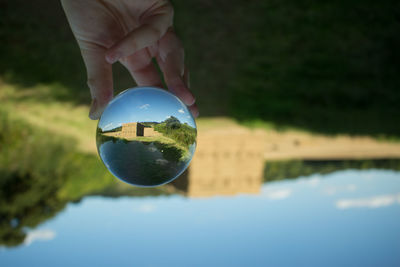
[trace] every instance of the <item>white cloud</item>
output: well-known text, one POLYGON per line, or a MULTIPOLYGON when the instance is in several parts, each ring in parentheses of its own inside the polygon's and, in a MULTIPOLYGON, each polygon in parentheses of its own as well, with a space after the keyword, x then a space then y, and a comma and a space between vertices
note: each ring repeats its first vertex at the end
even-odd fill
POLYGON ((34 242, 37 241, 49 241, 54 239, 56 235, 56 234, 53 230, 45 229, 43 230, 36 230, 28 232, 24 240, 24 244, 27 246, 28 246, 34 242))
POLYGON ((112 128, 113 124, 112 122, 104 126, 105 131, 106 130, 112 128))
POLYGON ((388 206, 393 204, 397 201, 396 200, 400 203, 400 194, 396 194, 398 195, 386 195, 376 196, 369 198, 347 199, 341 199, 336 202, 336 208, 340 209, 359 208, 376 208, 388 206))
POLYGON ((279 200, 287 198, 291 195, 292 191, 291 189, 278 189, 274 190, 270 189, 267 189, 263 191, 262 196, 269 199, 274 200, 279 200))
POLYGON ((312 187, 316 187, 320 182, 320 178, 318 177, 314 177, 310 179, 309 178, 308 184, 312 187))
POLYGON ((178 112, 183 114, 184 113, 186 112, 182 109, 179 109, 178 112))
POLYGON ((350 184, 346 186, 346 190, 348 191, 352 191, 351 192, 355 191, 357 187, 355 186, 357 185, 351 184, 350 184))
POLYGON ((297 183, 303 184, 307 186, 313 187, 317 187, 321 182, 321 176, 319 175, 314 175, 310 177, 305 177, 297 180, 297 183))
POLYGON ((151 204, 143 204, 134 210, 144 213, 150 213, 156 210, 156 206, 151 204))
POLYGON ((348 184, 350 185, 340 186, 328 186, 323 189, 323 193, 327 195, 334 195, 339 192, 353 192, 355 191, 357 187, 353 184, 348 184))
POLYGON ((147 110, 150 106, 150 104, 145 104, 140 106, 139 105, 139 109, 146 109, 147 110))

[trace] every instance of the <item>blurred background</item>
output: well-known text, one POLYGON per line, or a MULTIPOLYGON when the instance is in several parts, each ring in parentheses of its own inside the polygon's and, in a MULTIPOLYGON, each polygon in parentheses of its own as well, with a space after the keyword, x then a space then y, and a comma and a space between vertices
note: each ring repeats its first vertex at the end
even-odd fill
MULTIPOLYGON (((358 265, 367 263, 394 266, 399 265, 400 233, 396 226, 400 221, 400 33, 400 3, 396 1, 265 1, 173 0, 176 30, 184 45, 191 76, 191 87, 199 107, 197 152, 189 169, 172 184, 155 188, 140 188, 129 186, 112 177, 100 161, 95 146, 96 123, 87 117, 91 97, 86 86, 86 73, 79 49, 72 34, 59 1, 43 0, 0 0, 0 262, 4 266, 24 265, 26 260, 42 265, 53 265, 61 259, 71 263, 65 251, 73 251, 81 263, 129 263, 129 245, 136 253, 138 265, 182 265, 214 263, 218 265, 290 265, 298 262, 310 265, 333 264, 358 265), (172 257, 176 249, 187 256, 172 257), (152 253, 160 255, 160 262, 151 258, 152 253), (261 248, 274 252, 266 257, 261 248), (203 252, 204 258, 198 259, 195 252, 203 252), (359 213, 342 213, 353 208, 359 213), (283 256, 291 254, 292 263, 283 256), (106 257, 101 251, 112 251, 106 257), (349 235, 355 242, 345 241, 349 235)), ((115 94, 136 84, 120 64, 114 64, 115 94)))

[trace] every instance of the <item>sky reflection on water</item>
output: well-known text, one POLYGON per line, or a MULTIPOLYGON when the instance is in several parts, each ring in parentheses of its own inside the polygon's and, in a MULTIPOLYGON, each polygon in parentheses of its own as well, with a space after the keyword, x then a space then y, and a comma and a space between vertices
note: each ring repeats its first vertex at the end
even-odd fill
POLYGON ((0 266, 36 265, 45 266, 108 266, 112 265, 127 266, 261 266, 303 265, 320 266, 400 266, 400 256, 400 172, 371 170, 363 171, 347 170, 325 175, 314 175, 297 179, 263 184, 260 195, 244 195, 204 198, 186 198, 179 195, 156 197, 123 197, 117 198, 87 197, 80 203, 70 204, 62 213, 31 231, 22 246, 12 249, 2 248, 0 254, 0 266))

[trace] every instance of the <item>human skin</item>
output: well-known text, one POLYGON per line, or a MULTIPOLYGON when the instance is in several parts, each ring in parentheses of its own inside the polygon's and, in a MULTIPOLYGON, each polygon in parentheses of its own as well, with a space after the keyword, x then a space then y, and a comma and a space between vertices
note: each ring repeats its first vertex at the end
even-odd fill
POLYGON ((136 82, 138 86, 151 86, 162 87, 162 81, 152 61, 154 57, 163 74, 165 82, 169 90, 182 100, 189 108, 194 116, 198 117, 198 111, 193 94, 189 91, 188 71, 184 64, 184 51, 181 43, 172 28, 173 20, 173 8, 169 0, 61 0, 62 5, 73 33, 78 43, 87 71, 87 82, 92 98, 92 102, 89 117, 94 120, 99 119, 106 106, 113 96, 112 64, 118 61, 126 67, 136 82))

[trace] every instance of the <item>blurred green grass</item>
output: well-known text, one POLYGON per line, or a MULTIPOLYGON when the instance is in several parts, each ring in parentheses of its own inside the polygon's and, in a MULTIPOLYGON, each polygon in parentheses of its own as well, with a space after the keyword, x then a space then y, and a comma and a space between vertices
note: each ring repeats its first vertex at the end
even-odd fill
POLYGON ((63 209, 67 203, 79 201, 86 195, 106 195, 112 197, 124 195, 135 196, 169 194, 164 187, 144 189, 126 185, 112 177, 95 154, 79 151, 77 141, 73 138, 34 126, 9 114, 5 109, 0 106, 0 245, 13 246, 19 245, 24 241, 27 227, 33 228, 44 221, 54 216, 63 209))
MULTIPOLYGON (((375 2, 370 0, 362 1, 275 1, 222 1, 196 0, 190 1, 174 0, 176 29, 183 41, 191 74, 192 90, 196 96, 201 113, 204 117, 230 116, 247 125, 282 128, 293 127, 310 131, 330 134, 341 133, 372 135, 378 137, 398 137, 400 133, 400 109, 398 104, 400 100, 400 51, 400 3, 396 1, 375 2)), ((58 100, 87 105, 90 101, 85 81, 85 72, 78 48, 68 26, 59 1, 41 0, 31 2, 17 0, 13 1, 0 1, 0 37, 2 41, 0 53, 0 77, 9 83, 17 84, 22 89, 37 84, 59 84, 69 89, 62 93, 54 90, 54 97, 58 100)), ((117 92, 134 85, 127 72, 117 64, 114 69, 115 88, 117 92)))

